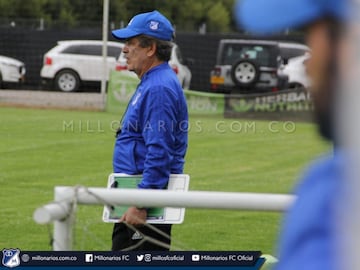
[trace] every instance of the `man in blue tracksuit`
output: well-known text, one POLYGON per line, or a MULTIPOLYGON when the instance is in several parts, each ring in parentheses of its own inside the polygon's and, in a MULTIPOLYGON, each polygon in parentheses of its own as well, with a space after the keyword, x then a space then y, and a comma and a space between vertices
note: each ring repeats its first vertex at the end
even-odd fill
MULTIPOLYGON (((114 173, 123 173, 131 175, 142 174, 143 178, 137 188, 144 189, 162 189, 166 188, 170 174, 179 174, 183 172, 184 162, 187 146, 188 118, 187 107, 183 91, 175 73, 168 64, 170 58, 172 45, 171 41, 174 35, 174 30, 170 22, 159 12, 155 11, 136 15, 125 28, 112 31, 114 38, 125 41, 124 53, 127 60, 128 69, 135 72, 141 80, 133 96, 129 102, 128 107, 121 122, 121 130, 117 135, 114 149, 113 164, 114 173)), ((168 250, 170 245, 171 225, 155 225, 162 233, 157 232, 142 225, 146 222, 147 212, 146 208, 130 207, 122 217, 119 223, 115 224, 112 237, 112 250, 134 249, 139 250, 168 250), (166 245, 158 245, 150 241, 144 241, 145 236, 153 238, 166 245), (136 227, 135 231, 129 227, 136 227)))

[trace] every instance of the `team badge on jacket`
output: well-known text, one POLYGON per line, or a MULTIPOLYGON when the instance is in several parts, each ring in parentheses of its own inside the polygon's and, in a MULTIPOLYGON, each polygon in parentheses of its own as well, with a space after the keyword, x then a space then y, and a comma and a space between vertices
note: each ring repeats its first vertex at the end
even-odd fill
POLYGON ((18 249, 5 249, 1 252, 3 252, 2 264, 7 267, 12 268, 20 265, 20 259, 19 254, 20 256, 20 250, 18 249))

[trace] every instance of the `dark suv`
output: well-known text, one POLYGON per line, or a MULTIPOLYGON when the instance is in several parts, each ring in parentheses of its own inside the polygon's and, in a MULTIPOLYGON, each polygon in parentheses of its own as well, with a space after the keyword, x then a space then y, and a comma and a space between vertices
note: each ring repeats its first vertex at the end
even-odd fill
POLYGON ((220 41, 217 54, 216 65, 211 72, 210 78, 211 88, 214 92, 235 93, 249 93, 275 91, 287 88, 287 76, 279 72, 279 68, 282 63, 287 60, 283 56, 283 52, 290 50, 294 54, 302 55, 308 48, 304 45, 297 43, 259 40, 225 39, 220 41))

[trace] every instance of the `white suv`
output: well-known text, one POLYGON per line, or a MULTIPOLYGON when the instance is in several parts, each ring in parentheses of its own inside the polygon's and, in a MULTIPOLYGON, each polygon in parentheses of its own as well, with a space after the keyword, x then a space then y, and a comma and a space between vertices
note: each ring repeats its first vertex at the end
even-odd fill
POLYGON ((0 88, 2 88, 8 85, 13 84, 15 85, 24 82, 25 76, 26 71, 24 63, 16 59, 4 56, 0 56, 0 88))
MULTIPOLYGON (((80 85, 86 82, 100 82, 102 78, 103 69, 102 46, 103 42, 99 40, 73 40, 69 41, 59 41, 57 46, 53 48, 44 55, 43 64, 41 71, 41 77, 45 85, 51 83, 53 87, 59 90, 67 92, 75 91, 79 89, 80 85)), ((123 43, 107 41, 107 47, 108 52, 107 63, 108 71, 106 75, 106 79, 109 80, 109 71, 115 69, 116 61, 120 54, 124 45, 123 43)))
MULTIPOLYGON (((189 89, 192 75, 190 70, 184 63, 184 61, 178 45, 174 43, 173 44, 171 55, 169 62, 169 64, 177 75, 178 78, 183 89, 189 89)), ((116 70, 119 71, 125 71, 128 69, 127 66, 126 59, 124 54, 123 51, 120 55, 116 65, 116 70)), ((128 74, 136 77, 136 74, 132 72, 128 74)))

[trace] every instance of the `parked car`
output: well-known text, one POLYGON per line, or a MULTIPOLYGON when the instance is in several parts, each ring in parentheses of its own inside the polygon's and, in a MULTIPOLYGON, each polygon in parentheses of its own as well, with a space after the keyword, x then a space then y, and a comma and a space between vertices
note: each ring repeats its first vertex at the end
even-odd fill
MULTIPOLYGON (((90 82, 101 82, 103 71, 103 65, 102 48, 103 42, 99 40, 73 40, 69 41, 59 41, 57 45, 45 54, 43 60, 43 66, 41 70, 41 76, 43 83, 61 91, 70 92, 78 90, 82 84, 90 82)), ((120 54, 124 44, 119 42, 113 42, 107 41, 107 48, 108 53, 107 62, 108 69, 106 75, 106 79, 109 80, 109 71, 115 69, 116 61, 120 54)))
POLYGON ((306 53, 303 55, 299 56, 288 59, 286 63, 283 64, 280 68, 280 72, 281 72, 286 76, 288 76, 288 88, 307 88, 311 86, 311 81, 307 74, 306 69, 306 61, 311 57, 311 53, 306 53))
MULTIPOLYGON (((172 48, 171 57, 169 61, 169 64, 177 75, 181 85, 182 85, 183 89, 189 89, 192 75, 190 70, 184 62, 180 49, 178 45, 174 43, 172 48)), ((126 71, 127 69, 127 65, 125 56, 123 52, 121 52, 116 65, 116 70, 119 71, 126 71)), ((131 71, 132 76, 136 76, 136 74, 132 72, 131 71)))
POLYGON ((9 87, 13 85, 17 87, 19 84, 23 83, 25 79, 25 75, 26 71, 24 63, 16 59, 9 57, 4 56, 0 56, 0 88, 9 87))
POLYGON ((274 91, 285 89, 288 87, 288 76, 279 70, 280 66, 290 58, 303 54, 309 49, 304 45, 292 42, 284 42, 265 40, 222 39, 219 44, 215 66, 210 74, 210 78, 211 90, 216 92, 235 93, 250 93, 274 91))
POLYGON ((287 64, 288 60, 289 60, 296 57, 305 55, 306 54, 310 53, 310 48, 306 45, 297 43, 287 42, 279 42, 280 55, 282 60, 284 64, 287 64))

